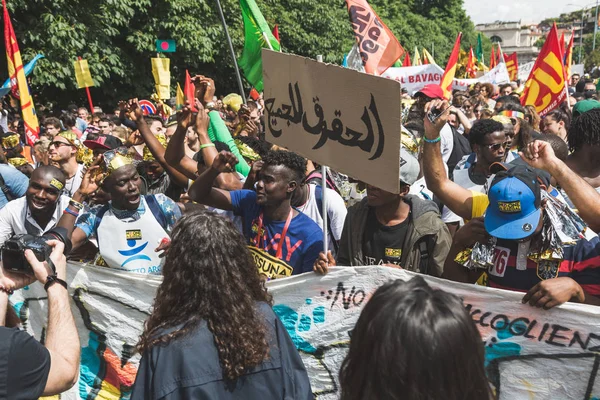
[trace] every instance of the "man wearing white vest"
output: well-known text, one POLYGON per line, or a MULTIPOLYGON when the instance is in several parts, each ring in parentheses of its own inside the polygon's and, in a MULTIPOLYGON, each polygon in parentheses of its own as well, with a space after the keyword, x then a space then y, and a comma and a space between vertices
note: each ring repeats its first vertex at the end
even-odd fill
POLYGON ((161 258, 157 250, 164 248, 172 228, 181 215, 181 211, 176 203, 162 194, 144 196, 140 194, 141 180, 132 159, 118 149, 103 154, 104 159, 99 169, 101 174, 98 178, 101 188, 112 196, 109 204, 92 208, 79 215, 84 207, 81 203, 97 188, 91 177, 97 170, 93 169, 86 175, 80 189, 74 194, 73 199, 58 225, 70 229, 74 249, 91 239, 97 239, 101 258, 108 267, 143 274, 161 274, 161 258))

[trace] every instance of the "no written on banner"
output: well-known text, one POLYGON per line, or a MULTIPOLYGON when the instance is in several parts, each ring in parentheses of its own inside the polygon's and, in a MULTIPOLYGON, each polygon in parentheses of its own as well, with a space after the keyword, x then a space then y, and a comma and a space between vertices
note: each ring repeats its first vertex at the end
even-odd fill
POLYGON ((338 171, 390 192, 399 193, 399 164, 401 117, 400 113, 401 89, 399 82, 364 74, 337 66, 320 63, 303 57, 262 49, 266 119, 266 140, 298 153, 311 160, 329 166, 338 171))

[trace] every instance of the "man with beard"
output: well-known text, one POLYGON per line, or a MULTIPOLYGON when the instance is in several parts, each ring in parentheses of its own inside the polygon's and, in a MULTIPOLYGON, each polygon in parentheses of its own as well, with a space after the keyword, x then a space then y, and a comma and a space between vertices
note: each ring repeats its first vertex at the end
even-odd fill
POLYGON ((55 227, 69 203, 69 197, 62 195, 65 183, 64 174, 57 168, 53 166, 42 166, 33 171, 25 196, 10 202, 0 211, 0 245, 15 234, 27 234, 39 236, 55 227))
POLYGON ((162 262, 158 252, 165 249, 169 242, 169 235, 175 223, 181 216, 181 211, 178 205, 163 194, 142 196, 140 192, 142 181, 132 160, 127 154, 126 149, 121 148, 104 153, 102 163, 97 167, 91 167, 80 188, 74 195, 59 224, 68 230, 74 250, 91 239, 96 239, 101 257, 107 267, 143 274, 161 274, 162 262), (97 183, 111 198, 108 204, 95 207, 79 216, 84 207, 82 203, 98 189, 97 183), (91 174, 97 174, 96 179, 91 179, 91 174))
POLYGON ((59 168, 64 174, 66 179, 65 188, 65 195, 72 197, 81 184, 84 173, 84 165, 77 162, 77 157, 79 149, 82 144, 74 133, 70 131, 63 131, 54 137, 48 148, 48 152, 51 163, 59 168))

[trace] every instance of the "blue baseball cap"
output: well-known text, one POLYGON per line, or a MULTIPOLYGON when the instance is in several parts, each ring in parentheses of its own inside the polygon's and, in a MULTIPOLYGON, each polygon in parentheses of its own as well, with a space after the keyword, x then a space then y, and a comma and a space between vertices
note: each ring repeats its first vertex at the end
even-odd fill
POLYGON ((517 165, 507 171, 499 172, 494 179, 488 193, 489 204, 484 220, 484 225, 488 234, 500 239, 519 240, 527 238, 535 232, 540 222, 541 208, 541 190, 538 177, 534 170, 528 167, 517 165))

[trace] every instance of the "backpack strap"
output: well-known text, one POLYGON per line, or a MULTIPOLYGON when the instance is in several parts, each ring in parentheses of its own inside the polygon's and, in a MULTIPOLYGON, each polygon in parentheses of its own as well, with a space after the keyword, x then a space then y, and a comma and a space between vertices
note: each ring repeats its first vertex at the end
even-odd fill
POLYGON ((0 174, 0 191, 1 189, 6 198, 9 202, 15 199, 15 196, 13 196, 6 184, 4 179, 1 173, 0 174))
MULTIPOLYGON (((323 207, 323 190, 321 186, 315 184, 315 197, 318 208, 319 213, 322 219, 324 219, 322 211, 323 207)), ((336 255, 338 252, 339 245, 333 234, 331 226, 331 222, 328 214, 326 215, 327 221, 327 226, 328 234, 332 239, 333 244, 336 255)))
POLYGON ((421 240, 420 240, 418 245, 420 254, 419 269, 420 274, 429 274, 429 266, 431 257, 433 252, 433 248, 435 244, 435 237, 432 235, 427 235, 421 240))
POLYGON ((164 230, 167 231, 168 225, 167 220, 164 214, 162 209, 159 204, 154 195, 148 195, 144 197, 149 208, 153 215, 159 223, 164 230))

